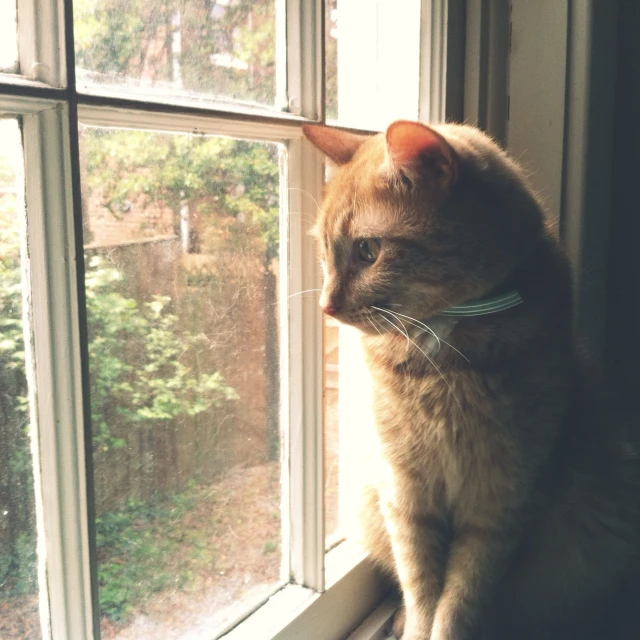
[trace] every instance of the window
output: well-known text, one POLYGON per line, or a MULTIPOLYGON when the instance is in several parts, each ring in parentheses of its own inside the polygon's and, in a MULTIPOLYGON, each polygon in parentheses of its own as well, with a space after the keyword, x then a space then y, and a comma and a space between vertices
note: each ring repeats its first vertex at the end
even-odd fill
MULTIPOLYGON (((490 58, 507 56, 506 44, 497 54, 486 42, 508 43, 508 11, 453 0, 75 0, 6 0, 0 4, 0 432, 0 635, 9 640, 26 637, 60 640, 158 637, 344 639, 384 596, 386 585, 347 538, 354 497, 350 471, 359 464, 357 423, 366 429, 366 383, 354 336, 321 317, 317 303, 320 275, 310 234, 326 174, 322 158, 301 136, 304 122, 320 122, 375 131, 397 117, 439 120, 456 113, 491 129, 491 115, 510 93, 517 108, 518 82, 490 58)), ((507 130, 515 146, 549 149, 567 208, 584 187, 576 176, 562 174, 564 151, 558 140, 583 140, 567 117, 568 135, 546 145, 542 126, 532 129, 514 108, 507 130)), ((589 8, 556 25, 561 41, 570 32, 574 49, 588 40, 589 8)), ((552 117, 563 124, 565 105, 554 100, 552 117)), ((540 123, 551 117, 543 99, 534 114, 540 123)), ((536 52, 523 56, 515 64, 536 65, 536 52)), ((590 88, 587 73, 571 92, 590 88)), ((581 49, 562 61, 578 66, 581 49)))
POLYGON ((323 321, 317 303, 320 275, 309 234, 325 178, 323 159, 302 137, 302 123, 329 121, 379 130, 392 113, 417 118, 420 88, 421 16, 429 4, 413 0, 395 9, 391 2, 266 0, 150 1, 45 0, 36 9, 28 2, 2 3, 0 63, 0 245, 0 407, 0 598, 2 638, 79 638, 238 637, 310 637, 305 616, 325 617, 318 638, 345 637, 382 598, 385 584, 347 538, 354 431, 349 429, 351 356, 342 331, 323 321), (352 83, 364 63, 368 77, 384 78, 368 94, 352 83), (401 21, 411 19, 412 29, 393 58, 389 55, 401 21), (365 48, 357 46, 357 15, 374 30, 365 48), (404 85, 382 102, 382 82, 392 74, 404 85), (328 14, 326 34, 321 32, 323 10, 328 14), (369 120, 356 117, 365 107, 369 120))

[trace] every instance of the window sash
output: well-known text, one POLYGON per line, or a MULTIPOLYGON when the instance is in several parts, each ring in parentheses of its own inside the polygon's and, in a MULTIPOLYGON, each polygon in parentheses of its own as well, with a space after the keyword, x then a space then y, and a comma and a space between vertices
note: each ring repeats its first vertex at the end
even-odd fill
POLYGON ((23 78, 54 87, 61 88, 66 86, 67 80, 65 29, 64 22, 65 0, 17 0, 18 24, 19 72, 23 78))
POLYGON ((78 303, 76 242, 72 198, 68 106, 59 104, 23 117, 23 141, 25 162, 28 257, 31 275, 30 333, 32 338, 31 380, 35 381, 33 412, 35 447, 40 456, 34 465, 39 550, 45 549, 45 558, 39 553, 39 576, 46 576, 46 583, 40 580, 40 614, 44 638, 87 638, 92 636, 93 617, 88 524, 88 502, 83 405, 83 380, 80 353, 80 316, 78 303))
MULTIPOLYGON (((322 389, 323 377, 322 316, 314 297, 289 295, 320 286, 321 279, 310 234, 311 216, 321 198, 324 176, 324 158, 301 136, 303 122, 324 122, 324 13, 322 0, 276 0, 277 33, 286 32, 286 52, 278 41, 278 60, 286 59, 285 71, 280 64, 277 95, 285 94, 288 112, 183 102, 166 104, 114 94, 82 94, 76 93, 72 25, 72 0, 18 0, 20 76, 0 75, 0 111, 23 115, 28 244, 31 273, 31 330, 36 388, 34 416, 39 464, 35 463, 39 535, 47 551, 40 558, 40 606, 43 637, 58 640, 82 640, 100 637, 95 558, 92 542, 94 534, 91 442, 87 396, 88 376, 81 211, 78 140, 78 122, 99 126, 200 133, 285 143, 288 150, 281 233, 286 249, 281 262, 281 312, 283 345, 282 426, 285 432, 283 542, 289 549, 287 573, 292 583, 229 635, 229 639, 275 610, 278 614, 274 637, 283 639, 300 637, 339 638, 352 629, 382 598, 387 587, 370 563, 347 542, 325 555, 324 513, 322 389)), ((428 83, 430 100, 440 101, 446 64, 432 65, 422 79, 421 97, 428 83)), ((448 0, 422 0, 422 11, 430 16, 434 6, 440 7, 440 27, 448 0)), ((431 40, 422 33, 423 62, 431 48, 431 40)))

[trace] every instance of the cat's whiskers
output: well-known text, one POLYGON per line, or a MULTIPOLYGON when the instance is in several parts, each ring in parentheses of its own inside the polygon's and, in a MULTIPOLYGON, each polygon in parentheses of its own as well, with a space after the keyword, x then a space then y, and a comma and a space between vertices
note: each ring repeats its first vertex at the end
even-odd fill
POLYGON ((403 330, 394 323, 384 316, 381 316, 381 319, 384 320, 393 327, 400 333, 406 337, 407 343, 407 352, 411 342, 412 342, 404 325, 401 321, 399 321, 403 328, 403 330))
POLYGON ((387 310, 373 306, 377 311, 384 311, 392 315, 401 317, 409 321, 409 323, 418 328, 422 328, 436 339, 438 343, 438 348, 440 348, 442 343, 448 346, 462 357, 468 362, 470 363, 469 359, 453 345, 437 335, 433 329, 424 323, 414 318, 401 313, 400 312, 387 310))
POLYGON ((316 206, 317 210, 320 210, 320 206, 317 200, 307 191, 301 188, 295 187, 290 187, 289 186, 288 191, 297 191, 309 197, 316 206))
POLYGON ((293 293, 288 296, 288 299, 292 298, 292 297, 308 293, 315 292, 319 292, 322 290, 319 288, 312 288, 314 289, 310 289, 293 293))
POLYGON ((438 365, 434 361, 417 343, 408 336, 408 333, 404 332, 396 325, 385 316, 381 316, 381 319, 384 320, 393 327, 402 335, 403 335, 419 350, 435 369, 448 388, 462 415, 464 416, 464 412, 461 404, 453 388, 438 365))
MULTIPOLYGON (((404 325, 401 320, 400 315, 410 321, 414 320, 414 319, 399 313, 386 309, 381 308, 376 306, 371 307, 378 311, 386 313, 390 315, 396 319, 404 325)), ((438 349, 442 348, 440 339, 433 330, 426 325, 422 325, 436 340, 438 344, 438 349)), ((412 326, 417 326, 414 321, 410 323, 414 325, 412 326)))
POLYGON ((376 323, 372 312, 369 308, 364 310, 368 313, 367 319, 369 322, 378 333, 381 337, 383 335, 376 323))

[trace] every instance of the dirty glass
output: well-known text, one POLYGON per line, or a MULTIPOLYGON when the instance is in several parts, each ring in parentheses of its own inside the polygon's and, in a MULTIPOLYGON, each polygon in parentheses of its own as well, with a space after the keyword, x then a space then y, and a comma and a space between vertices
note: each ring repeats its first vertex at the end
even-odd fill
POLYGON ((102 638, 180 638, 219 630, 272 593, 281 583, 282 549, 281 514, 279 395, 280 391, 278 294, 280 189, 279 184, 279 145, 218 137, 81 127, 83 208, 98 572, 102 638))
POLYGON ((30 433, 32 426, 29 408, 24 336, 25 332, 23 309, 27 284, 21 254, 21 237, 25 229, 24 221, 22 153, 19 125, 15 119, 0 119, 0 265, 0 638, 11 640, 41 637, 38 609, 38 593, 34 483, 30 433))
POLYGON ((0 72, 11 73, 17 72, 18 68, 17 27, 16 1, 12 0, 3 0, 0 4, 0 72))
POLYGON ((273 106, 276 100, 276 1, 271 0, 74 0, 74 23, 77 82, 80 90, 130 92, 152 99, 222 99, 273 106))
POLYGON ((381 130, 395 119, 417 119, 420 84, 420 52, 421 0, 325 0, 325 103, 327 120, 341 125, 370 130, 381 130))

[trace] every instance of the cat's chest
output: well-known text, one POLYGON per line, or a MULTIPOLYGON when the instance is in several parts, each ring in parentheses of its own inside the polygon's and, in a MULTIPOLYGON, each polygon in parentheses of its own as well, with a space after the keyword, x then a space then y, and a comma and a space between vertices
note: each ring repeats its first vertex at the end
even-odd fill
POLYGON ((445 381, 438 376, 428 376, 420 380, 399 378, 382 380, 377 383, 374 410, 382 454, 391 467, 416 481, 416 485, 439 492, 446 502, 452 503, 458 500, 464 491, 476 491, 489 478, 499 461, 503 438, 498 432, 495 408, 475 382, 454 376, 445 381))

